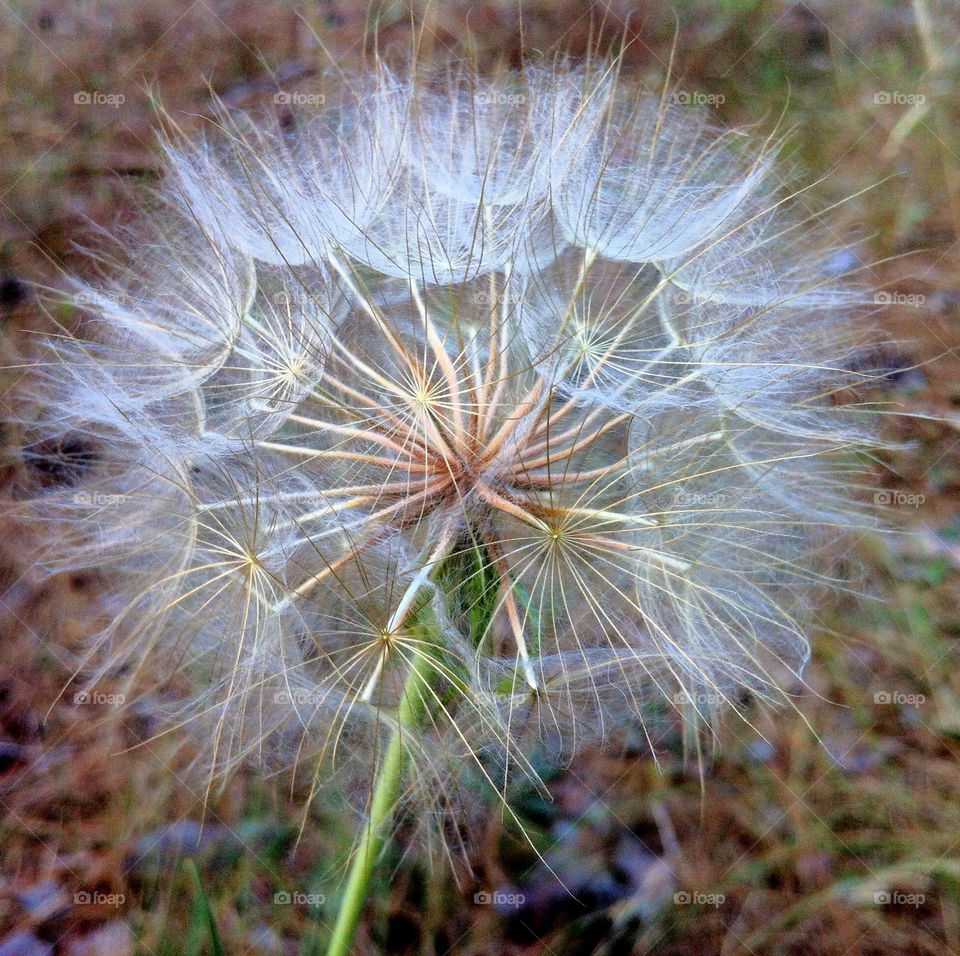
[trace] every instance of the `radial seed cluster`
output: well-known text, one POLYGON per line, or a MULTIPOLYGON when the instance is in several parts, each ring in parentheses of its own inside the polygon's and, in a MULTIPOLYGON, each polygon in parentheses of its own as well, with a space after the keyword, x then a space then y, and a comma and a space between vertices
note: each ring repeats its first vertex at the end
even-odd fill
POLYGON ((86 316, 79 333, 54 336, 33 380, 35 399, 25 460, 50 477, 30 505, 51 527, 48 569, 97 568, 112 586, 112 618, 82 666, 89 682, 150 667, 188 668, 201 688, 193 705, 222 768, 264 748, 286 747, 311 765, 374 773, 415 665, 420 667, 421 729, 406 736, 415 787, 446 793, 467 772, 500 787, 516 773, 528 773, 531 738, 562 754, 648 715, 652 697, 705 714, 744 688, 766 697, 808 657, 803 618, 811 592, 829 582, 829 552, 850 518, 860 423, 834 396, 856 378, 844 369, 858 348, 849 294, 837 290, 803 219, 784 216, 769 144, 718 130, 698 110, 634 90, 610 69, 542 68, 483 80, 467 72, 401 79, 382 66, 327 95, 324 111, 282 126, 227 113, 203 142, 168 141, 164 200, 130 246, 128 269, 102 286, 78 285, 72 297, 86 316))

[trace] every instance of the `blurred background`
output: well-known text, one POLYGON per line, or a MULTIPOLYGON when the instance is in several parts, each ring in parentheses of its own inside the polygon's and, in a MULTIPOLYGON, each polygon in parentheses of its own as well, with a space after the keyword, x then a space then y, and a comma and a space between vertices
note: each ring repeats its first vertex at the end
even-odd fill
MULTIPOLYGON (((960 954, 960 238, 960 9, 950 0, 743 0, 585 3, 572 0, 293 3, 216 0, 82 0, 72 3, 0 0, 0 338, 4 397, 45 321, 31 284, 58 285, 67 272, 91 277, 91 250, 110 249, 103 232, 130 217, 135 200, 160 179, 158 102, 187 134, 211 117, 216 96, 232 107, 284 111, 309 94, 331 63, 350 69, 375 48, 401 61, 416 43, 422 58, 468 57, 485 69, 559 51, 578 57, 627 47, 624 69, 652 90, 672 89, 714 110, 721 124, 791 131, 781 159, 821 208, 836 203, 829 238, 844 259, 862 262, 877 305, 873 320, 890 334, 880 356, 888 435, 904 448, 872 462, 882 509, 897 533, 861 540, 852 559, 865 567, 858 591, 833 598, 811 630, 814 658, 791 708, 772 713, 744 701, 746 718, 722 719, 697 756, 673 714, 650 714, 659 731, 655 757, 639 735, 604 753, 587 753, 569 768, 545 770, 554 800, 519 791, 515 800, 543 859, 504 825, 495 805, 469 836, 472 868, 430 867, 399 840, 380 868, 355 951, 359 954, 960 954)), ((75 652, 108 616, 96 570, 39 584, 23 555, 33 530, 0 516, 0 956, 163 954, 322 954, 356 820, 330 798, 308 810, 288 779, 253 765, 208 799, 192 769, 189 732, 157 724, 159 697, 173 701, 186 687, 149 688, 135 701, 77 699, 71 685, 75 652)), ((16 478, 15 436, 3 417, 3 480, 16 478)), ((58 482, 53 465, 33 479, 58 482)))

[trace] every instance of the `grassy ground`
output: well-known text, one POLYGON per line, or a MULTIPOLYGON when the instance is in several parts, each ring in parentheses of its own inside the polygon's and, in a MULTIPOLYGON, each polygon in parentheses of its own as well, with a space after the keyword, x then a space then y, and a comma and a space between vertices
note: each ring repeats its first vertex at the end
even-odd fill
MULTIPOLYGON (((357 953, 868 954, 960 953, 960 449, 960 22, 949 3, 833 2, 612 3, 592 11, 575 2, 508 3, 381 4, 370 10, 335 0, 307 8, 281 3, 92 0, 71 6, 27 0, 0 10, 0 304, 4 350, 14 361, 39 323, 27 282, 56 283, 61 270, 89 269, 74 244, 97 243, 94 226, 112 224, 130 208, 128 193, 157 177, 154 96, 189 130, 211 109, 211 91, 240 107, 271 102, 277 88, 309 89, 325 46, 341 64, 357 60, 373 27, 385 51, 408 47, 412 20, 429 54, 468 49, 480 62, 517 61, 521 47, 572 51, 630 41, 627 67, 661 89, 674 39, 673 87, 712 97, 722 121, 793 129, 784 157, 823 205, 853 196, 835 211, 835 239, 873 266, 868 281, 894 305, 877 310, 876 321, 889 331, 890 435, 911 443, 877 467, 879 487, 924 497, 920 506, 889 506, 890 519, 912 532, 859 543, 863 595, 842 597, 822 610, 806 687, 797 687, 797 711, 747 711, 752 725, 726 720, 701 768, 685 758, 681 731, 663 717, 658 767, 637 741, 614 754, 589 753, 552 779, 553 803, 522 793, 517 799, 547 862, 577 898, 573 900, 537 858, 491 814, 478 828, 473 874, 461 873, 461 886, 398 850, 382 864, 357 953)), ((177 732, 156 738, 157 698, 146 695, 130 708, 77 703, 69 685, 73 652, 107 616, 95 572, 36 586, 17 549, 32 532, 0 516, 0 952, 79 954, 322 953, 353 821, 334 804, 315 808, 298 842, 302 808, 286 779, 252 768, 208 800, 190 765, 190 738, 177 732)))

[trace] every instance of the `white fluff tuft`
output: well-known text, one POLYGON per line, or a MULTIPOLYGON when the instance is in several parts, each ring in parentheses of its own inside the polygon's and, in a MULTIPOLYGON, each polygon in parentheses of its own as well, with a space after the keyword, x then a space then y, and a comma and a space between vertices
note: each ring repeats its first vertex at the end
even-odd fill
POLYGON ((868 418, 832 397, 858 380, 847 368, 863 343, 852 320, 856 297, 828 276, 802 222, 791 226, 772 178, 774 148, 716 130, 699 112, 636 93, 605 70, 538 69, 488 80, 466 72, 402 79, 381 67, 370 77, 347 78, 328 111, 287 130, 226 114, 206 142, 168 144, 167 212, 113 286, 77 288, 89 317, 82 335, 53 339, 36 377, 25 464, 46 479, 24 508, 50 525, 49 570, 99 566, 114 571, 119 611, 83 666, 89 676, 123 668, 132 677, 147 660, 190 666, 205 686, 197 704, 221 769, 268 743, 293 746, 298 758, 324 758, 360 781, 376 772, 413 662, 427 658, 433 675, 419 734, 409 735, 413 790, 447 795, 465 772, 501 787, 517 773, 531 775, 528 737, 533 732, 563 754, 646 715, 652 695, 705 714, 746 688, 767 699, 808 660, 807 604, 830 581, 830 555, 845 532, 868 519, 856 506, 857 448, 871 439, 868 418), (77 467, 50 465, 67 446, 84 449, 77 467))

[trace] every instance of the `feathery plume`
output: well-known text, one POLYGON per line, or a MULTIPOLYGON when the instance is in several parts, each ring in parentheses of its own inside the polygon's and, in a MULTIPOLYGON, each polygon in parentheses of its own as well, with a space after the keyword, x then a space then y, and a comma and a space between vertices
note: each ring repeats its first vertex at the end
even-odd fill
POLYGON ((85 466, 25 506, 51 527, 47 570, 95 566, 111 570, 117 613, 80 666, 87 680, 124 672, 132 682, 147 663, 191 668, 202 688, 189 714, 208 729, 216 773, 255 753, 290 752, 322 785, 329 772, 352 782, 364 803, 400 738, 407 798, 428 796, 437 813, 457 812, 465 775, 502 789, 517 775, 533 776, 531 739, 560 757, 644 717, 654 696, 704 717, 745 688, 767 699, 809 656, 805 619, 811 594, 830 584, 832 546, 858 521, 856 448, 871 439, 855 407, 832 400, 859 377, 845 369, 863 343, 851 316, 858 306, 803 245, 810 223, 789 221, 773 171, 774 146, 717 129, 696 110, 630 89, 611 68, 535 68, 487 80, 466 72, 401 78, 380 65, 370 77, 347 78, 325 112, 288 130, 227 113, 205 142, 167 141, 165 204, 123 275, 104 287, 76 286, 89 316, 80 334, 52 337, 32 382, 31 445, 74 441, 90 451, 85 466))

